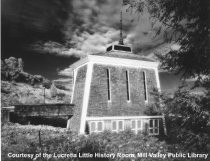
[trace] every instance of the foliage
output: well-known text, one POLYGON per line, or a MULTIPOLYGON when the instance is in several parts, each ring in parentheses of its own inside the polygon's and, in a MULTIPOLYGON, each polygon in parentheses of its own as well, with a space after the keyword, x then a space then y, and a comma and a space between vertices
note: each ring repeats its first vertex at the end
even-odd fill
MULTIPOLYGON (((44 126, 33 126, 29 125, 25 126, 14 124, 10 125, 4 125, 2 128, 2 160, 13 160, 7 157, 7 153, 11 152, 14 153, 30 153, 32 154, 41 152, 51 154, 63 154, 76 153, 74 154, 83 153, 94 153, 98 152, 103 153, 124 153, 128 154, 145 153, 158 153, 156 152, 163 153, 172 152, 170 153, 182 152, 181 146, 175 145, 168 145, 163 141, 159 141, 157 138, 149 136, 145 136, 141 134, 136 135, 132 132, 128 130, 120 133, 112 133, 108 131, 98 134, 92 134, 88 136, 81 135, 81 136, 76 135, 73 133, 65 130, 61 128, 55 128, 44 126), (39 142, 39 130, 41 138, 39 142)), ((103 160, 122 161, 131 160, 152 161, 155 159, 150 157, 144 158, 137 158, 115 157, 114 159, 106 158, 93 158, 89 159, 90 160, 103 160)), ((58 158, 55 157, 51 158, 40 158, 36 160, 49 160, 54 161, 59 160, 73 160, 78 161, 83 160, 87 160, 87 158, 58 158)), ((173 160, 172 158, 163 159, 167 161, 173 160)), ((160 158, 156 158, 155 160, 163 160, 160 158)), ((27 160, 32 160, 30 159, 24 159, 27 160)))
POLYGON ((63 90, 69 90, 63 85, 59 84, 55 84, 56 88, 63 90))
POLYGON ((50 91, 51 97, 56 97, 57 93, 57 89, 55 85, 54 84, 53 82, 50 88, 50 91))
POLYGON ((191 151, 205 152, 210 151, 210 138, 209 134, 210 128, 210 98, 208 94, 200 94, 193 93, 187 89, 183 86, 177 90, 173 96, 169 96, 166 94, 161 94, 154 90, 154 95, 156 98, 157 102, 149 107, 147 112, 158 114, 165 114, 167 121, 168 139, 173 142, 178 142, 183 144, 186 150, 191 151))
POLYGON ((141 14, 146 9, 150 14, 151 18, 153 21, 153 27, 157 32, 157 34, 164 34, 167 41, 174 41, 181 46, 179 50, 172 50, 165 55, 158 54, 162 63, 162 67, 167 70, 172 71, 181 72, 186 77, 195 77, 210 74, 210 57, 209 53, 210 19, 209 12, 210 14, 209 0, 146 0, 132 1, 128 0, 124 0, 124 5, 128 5, 128 9, 134 9, 141 14))
POLYGON ((195 87, 200 86, 205 88, 208 91, 202 95, 194 94, 192 89, 187 89, 184 87, 179 88, 179 90, 175 92, 174 96, 170 97, 164 94, 157 93, 155 94, 157 102, 148 108, 146 112, 152 114, 152 115, 165 113, 168 121, 167 125, 170 125, 169 129, 169 138, 174 141, 182 142, 185 148, 189 151, 208 151, 210 147, 210 139, 209 135, 210 125, 210 89, 210 56, 209 52, 210 20, 210 14, 209 0, 142 0, 136 1, 124 0, 124 5, 128 5, 128 9, 134 9, 139 13, 143 13, 145 10, 150 13, 151 18, 153 22, 153 29, 156 30, 157 35, 164 34, 166 41, 175 43, 181 46, 178 50, 170 50, 167 54, 158 53, 157 55, 160 59, 162 68, 168 71, 174 71, 183 74, 183 78, 196 78, 195 87))
POLYGON ((42 76, 40 75, 32 75, 26 72, 24 72, 23 68, 23 64, 24 64, 21 58, 10 57, 10 58, 2 60, 1 61, 1 79, 5 81, 10 81, 24 83, 31 85, 37 85, 46 83, 50 85, 47 86, 51 85, 51 81, 50 81, 42 76))

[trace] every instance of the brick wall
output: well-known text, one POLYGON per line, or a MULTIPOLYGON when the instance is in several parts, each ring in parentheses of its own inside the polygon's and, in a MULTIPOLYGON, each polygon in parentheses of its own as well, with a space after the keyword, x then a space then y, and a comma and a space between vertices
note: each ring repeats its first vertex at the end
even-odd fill
POLYGON ((93 73, 90 92, 88 111, 88 116, 127 116, 144 115, 144 111, 146 107, 144 96, 143 73, 144 70, 146 73, 147 84, 148 98, 148 103, 152 103, 152 96, 148 93, 152 91, 153 87, 157 87, 156 79, 155 75, 155 71, 151 69, 138 69, 134 68, 118 67, 102 65, 95 64, 93 67, 93 73), (108 67, 110 70, 110 75, 111 97, 111 102, 108 102, 107 79, 107 71, 108 67), (126 74, 126 70, 130 71, 129 72, 130 88, 130 102, 127 102, 126 74))
POLYGON ((75 85, 73 101, 74 107, 74 114, 70 121, 70 125, 69 126, 70 130, 77 132, 79 132, 80 125, 81 119, 81 114, 83 101, 84 91, 86 77, 87 69, 87 65, 84 66, 78 69, 75 85))

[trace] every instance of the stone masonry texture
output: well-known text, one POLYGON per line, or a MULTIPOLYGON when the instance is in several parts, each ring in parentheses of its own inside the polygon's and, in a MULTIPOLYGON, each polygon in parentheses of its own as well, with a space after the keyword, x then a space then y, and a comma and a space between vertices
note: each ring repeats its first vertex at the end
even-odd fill
POLYGON ((70 130, 77 132, 79 132, 80 125, 81 119, 82 106, 83 102, 84 90, 86 77, 87 69, 87 65, 84 66, 79 68, 77 73, 75 85, 73 101, 74 107, 74 114, 70 121, 70 130))
POLYGON ((69 104, 42 104, 38 105, 15 105, 15 107, 14 112, 19 116, 46 116, 50 117, 57 116, 55 117, 62 116, 69 116, 73 115, 73 105, 69 104))
POLYGON ((148 104, 152 103, 153 99, 150 93, 154 89, 152 88, 157 88, 157 83, 154 69, 136 68, 120 66, 114 66, 94 64, 93 69, 92 79, 90 89, 90 94, 89 98, 88 111, 87 115, 90 116, 138 116, 145 115, 144 112, 146 108, 147 104, 145 102, 144 95, 143 72, 147 73, 146 74, 147 92, 148 98, 148 104), (107 73, 107 69, 111 70, 110 71, 110 75, 111 97, 111 102, 108 101, 108 94, 107 73), (126 76, 126 69, 129 73, 130 95, 130 100, 128 103, 127 99, 126 76))

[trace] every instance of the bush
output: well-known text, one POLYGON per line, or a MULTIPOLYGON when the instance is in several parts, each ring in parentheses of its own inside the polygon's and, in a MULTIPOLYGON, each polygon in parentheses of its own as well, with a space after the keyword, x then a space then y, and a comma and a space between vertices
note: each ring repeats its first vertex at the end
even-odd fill
MULTIPOLYGON (((37 154, 41 152, 49 154, 68 154, 72 153, 76 154, 83 153, 108 153, 106 154, 115 153, 129 154, 144 153, 164 153, 170 152, 175 153, 182 150, 179 145, 168 145, 163 141, 159 141, 157 138, 140 134, 136 135, 132 132, 128 130, 120 133, 112 133, 108 131, 98 134, 93 134, 86 136, 79 136, 73 133, 61 128, 55 128, 47 126, 32 126, 30 125, 24 126, 16 124, 12 124, 10 125, 4 125, 2 128, 2 160, 8 160, 6 161, 13 160, 6 155, 10 152, 13 153, 24 153, 37 154), (41 136, 39 139, 39 131, 41 136)), ((105 160, 119 161, 134 160, 136 161, 141 160, 152 161, 155 159, 150 157, 144 158, 128 158, 124 157, 106 158, 59 158, 53 157, 55 158, 38 158, 37 160, 63 161, 72 160, 78 161, 85 160, 100 160, 107 161, 105 160)), ((174 159, 166 158, 165 161, 169 161, 174 159)), ((20 160, 32 160, 30 159, 25 159, 21 158, 20 160)), ((162 160, 162 158, 157 158, 154 160, 162 160)))
POLYGON ((210 93, 206 92, 202 94, 198 94, 188 89, 186 85, 183 85, 175 92, 173 96, 169 96, 163 93, 158 93, 155 89, 153 93, 156 100, 154 104, 146 109, 148 110, 144 112, 150 115, 164 114, 166 117, 166 121, 168 136, 167 140, 171 143, 178 143, 182 145, 185 149, 185 151, 189 152, 206 153, 210 152, 210 138, 209 134, 210 128, 210 93))

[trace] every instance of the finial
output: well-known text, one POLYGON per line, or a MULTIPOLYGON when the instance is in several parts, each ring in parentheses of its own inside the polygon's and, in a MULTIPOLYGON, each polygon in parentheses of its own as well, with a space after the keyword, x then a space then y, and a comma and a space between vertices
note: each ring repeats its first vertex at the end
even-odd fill
POLYGON ((123 39, 122 28, 122 10, 121 10, 120 23, 120 36, 119 43, 120 45, 124 45, 123 39))

